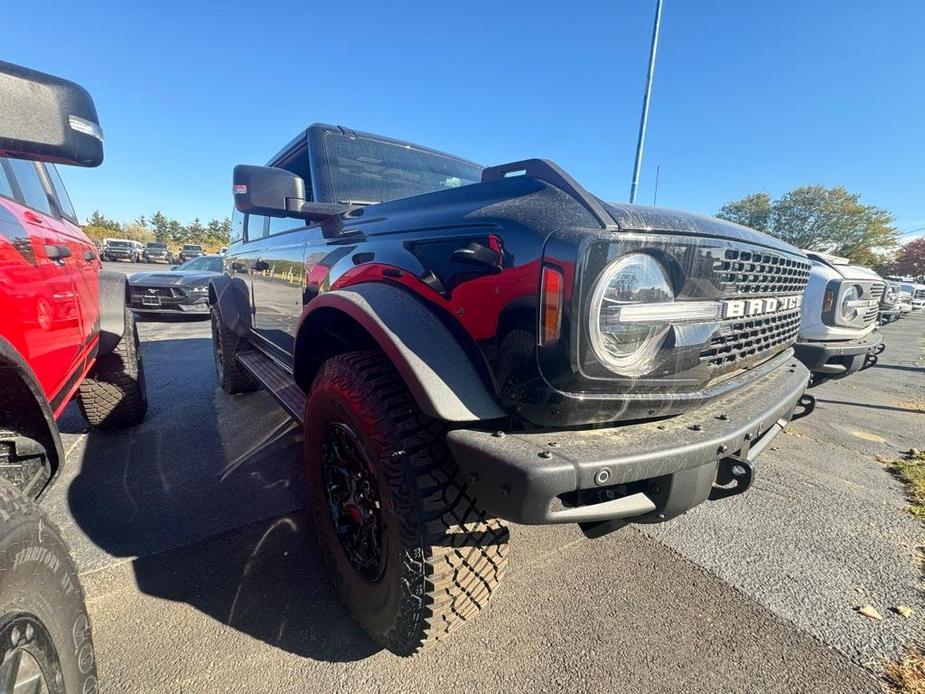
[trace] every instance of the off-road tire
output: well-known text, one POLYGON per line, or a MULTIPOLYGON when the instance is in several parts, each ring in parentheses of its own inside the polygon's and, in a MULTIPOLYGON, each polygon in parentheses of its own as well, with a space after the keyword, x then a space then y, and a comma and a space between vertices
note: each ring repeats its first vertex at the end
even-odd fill
POLYGON ((36 504, 22 496, 5 481, 0 480, 0 662, 4 662, 7 670, 0 666, 0 676, 9 675, 17 660, 25 663, 27 656, 12 652, 17 648, 26 651, 42 668, 50 691, 71 694, 92 694, 98 691, 97 676, 90 624, 76 568, 56 527, 50 523, 36 504))
POLYGON ((140 345, 133 313, 126 307, 125 312, 125 328, 122 338, 112 352, 100 356, 88 375, 80 385, 77 396, 79 406, 89 425, 101 429, 111 429, 138 425, 143 419, 148 407, 144 371, 140 345))
POLYGON ((253 375, 244 368, 237 360, 237 356, 241 348, 245 343, 243 339, 227 327, 216 307, 211 307, 211 319, 213 350, 213 356, 217 378, 222 389, 229 394, 235 394, 254 391, 258 389, 260 384, 253 375))
POLYGON ((315 380, 306 405, 305 448, 311 506, 319 539, 340 597, 356 621, 378 642, 397 655, 408 656, 445 638, 484 608, 505 574, 508 556, 509 530, 501 520, 486 516, 470 493, 445 443, 446 424, 423 415, 402 380, 382 352, 352 352, 328 359, 315 380), (335 422, 351 426, 369 461, 382 504, 384 567, 377 581, 368 580, 351 564, 335 530, 328 504, 322 458, 322 438, 327 426, 335 422))

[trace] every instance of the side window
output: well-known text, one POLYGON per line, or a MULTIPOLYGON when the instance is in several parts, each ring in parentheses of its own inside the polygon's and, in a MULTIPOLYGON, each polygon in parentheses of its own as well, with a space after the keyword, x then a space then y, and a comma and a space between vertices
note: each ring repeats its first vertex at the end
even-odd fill
POLYGON ((11 183, 4 164, 4 160, 0 158, 0 196, 11 198, 14 198, 14 195, 11 183))
POLYGON ((17 159, 9 159, 8 162, 21 193, 21 203, 37 211, 50 215, 52 211, 48 195, 41 180, 35 162, 17 159))
POLYGON ((305 227, 306 223, 302 220, 294 218, 287 218, 269 217, 269 229, 268 234, 272 236, 272 235, 296 229, 300 229, 305 227))
POLYGON ((54 164, 45 164, 45 169, 57 200, 60 211, 63 217, 75 224, 79 224, 77 217, 63 182, 57 169, 54 164))
POLYGON ((50 215, 52 211, 48 196, 40 177, 35 162, 17 159, 9 159, 8 161, 20 190, 22 196, 21 203, 37 211, 50 215))
POLYGON ((246 218, 246 238, 249 242, 263 237, 265 233, 266 223, 267 218, 262 216, 248 214, 246 218))
POLYGON ((229 243, 233 244, 240 242, 244 239, 244 214, 236 209, 234 208, 231 219, 232 222, 229 243))

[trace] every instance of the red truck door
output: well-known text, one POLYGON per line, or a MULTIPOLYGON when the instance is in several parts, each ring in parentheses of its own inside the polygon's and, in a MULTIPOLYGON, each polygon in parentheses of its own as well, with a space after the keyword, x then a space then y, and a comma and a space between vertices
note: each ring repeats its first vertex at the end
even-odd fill
POLYGON ((0 199, 28 241, 4 248, 3 261, 0 265, 0 292, 5 315, 14 318, 2 326, 3 333, 23 355, 33 369, 56 413, 63 407, 65 398, 77 383, 83 368, 78 358, 82 341, 79 310, 73 276, 73 265, 67 262, 74 254, 60 230, 60 222, 52 216, 52 205, 36 163, 24 160, 6 159, 2 162, 13 196, 0 199))
POLYGON ((47 163, 40 165, 40 169, 45 175, 47 189, 50 194, 55 215, 54 223, 63 242, 71 251, 71 255, 64 262, 70 270, 76 293, 81 326, 81 343, 84 350, 88 350, 98 333, 99 303, 99 272, 102 267, 95 246, 82 230, 62 180, 55 166, 47 163))

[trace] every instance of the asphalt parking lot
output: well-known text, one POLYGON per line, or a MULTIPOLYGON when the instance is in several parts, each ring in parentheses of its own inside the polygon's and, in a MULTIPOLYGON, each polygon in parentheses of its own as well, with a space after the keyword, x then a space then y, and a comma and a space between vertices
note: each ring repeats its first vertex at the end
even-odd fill
MULTIPOLYGON (((893 459, 912 447, 925 448, 925 315, 914 315, 882 329, 888 346, 878 365, 848 380, 825 383, 812 390, 819 403, 813 416, 793 423, 760 460, 756 486, 743 496, 703 505, 668 525, 627 529, 592 542, 571 527, 515 527, 511 566, 500 594, 480 617, 446 644, 412 659, 400 659, 380 649, 356 628, 334 597, 306 511, 300 435, 265 392, 229 398, 216 386, 207 321, 140 322, 150 402, 149 416, 139 428, 111 433, 89 431, 74 407, 62 421, 69 466, 46 501, 80 567, 94 629, 101 679, 111 692, 299 691, 502 691, 877 692, 872 672, 884 658, 896 656, 925 630, 915 547, 922 542, 922 526, 906 512, 903 488, 876 458, 893 459), (857 606, 871 604, 885 617, 878 622, 858 615, 857 606), (906 620, 889 609, 908 604, 916 611, 906 620)), ((127 272, 145 267, 118 265, 127 272)))

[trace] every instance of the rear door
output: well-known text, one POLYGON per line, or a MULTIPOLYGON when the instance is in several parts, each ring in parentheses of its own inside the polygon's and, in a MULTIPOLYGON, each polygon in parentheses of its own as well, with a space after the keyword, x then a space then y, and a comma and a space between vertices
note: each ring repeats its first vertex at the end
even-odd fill
POLYGON ((28 256, 23 261, 0 269, 3 291, 10 294, 20 325, 21 348, 56 412, 81 375, 77 357, 83 341, 77 294, 74 282, 74 250, 66 237, 62 234, 59 220, 53 214, 53 204, 37 164, 31 161, 8 159, 1 162, 11 184, 13 197, 2 201, 28 237, 30 243, 22 245, 28 256))

